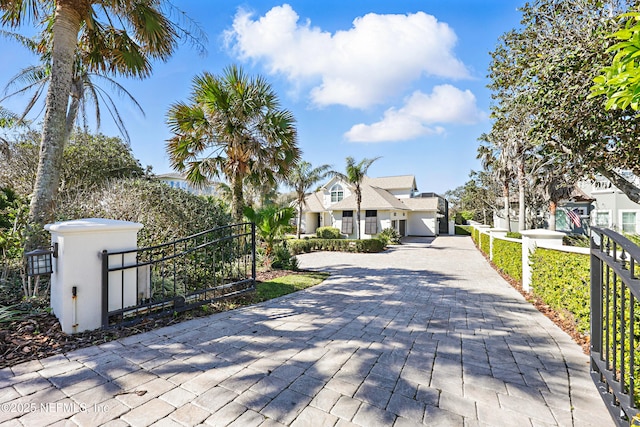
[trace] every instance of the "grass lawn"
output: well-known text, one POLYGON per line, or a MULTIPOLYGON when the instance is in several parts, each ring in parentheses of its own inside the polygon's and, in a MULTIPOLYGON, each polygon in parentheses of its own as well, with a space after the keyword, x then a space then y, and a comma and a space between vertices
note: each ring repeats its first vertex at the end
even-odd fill
POLYGON ((318 272, 309 272, 307 273, 290 275, 277 278, 261 283, 257 284, 255 296, 253 302, 260 302, 275 298, 301 290, 318 284, 325 280, 329 275, 328 273, 318 272))

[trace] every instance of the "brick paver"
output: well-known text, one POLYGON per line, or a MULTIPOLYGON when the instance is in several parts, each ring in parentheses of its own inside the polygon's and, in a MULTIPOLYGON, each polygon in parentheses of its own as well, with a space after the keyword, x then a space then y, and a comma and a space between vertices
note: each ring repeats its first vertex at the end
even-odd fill
POLYGON ((569 426, 609 426, 614 425, 590 378, 587 357, 570 338, 536 310, 492 270, 467 237, 445 236, 432 240, 409 243, 378 254, 316 253, 300 255, 300 267, 331 271, 332 276, 319 286, 251 307, 201 318, 106 344, 0 370, 0 425, 153 425, 316 426, 476 426, 546 425, 569 426))

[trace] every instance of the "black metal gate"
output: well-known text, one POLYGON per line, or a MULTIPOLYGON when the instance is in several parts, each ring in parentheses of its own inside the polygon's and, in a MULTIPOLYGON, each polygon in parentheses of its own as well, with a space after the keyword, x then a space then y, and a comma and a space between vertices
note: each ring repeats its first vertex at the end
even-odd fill
POLYGON ((144 317, 162 315, 183 311, 218 300, 240 295, 255 289, 256 260, 255 225, 251 223, 242 223, 212 229, 162 245, 117 252, 102 251, 102 328, 136 322, 144 317))
POLYGON ((592 227, 591 244, 591 362, 592 377, 615 422, 621 426, 638 425, 638 405, 640 394, 640 381, 635 381, 638 377, 640 364, 640 281, 638 277, 638 260, 640 260, 640 248, 625 237, 611 230, 592 227))

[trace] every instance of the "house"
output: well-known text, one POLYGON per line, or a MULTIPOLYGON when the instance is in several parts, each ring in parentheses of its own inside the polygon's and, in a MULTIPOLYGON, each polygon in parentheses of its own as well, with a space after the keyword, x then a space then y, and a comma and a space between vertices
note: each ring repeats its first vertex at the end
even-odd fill
POLYGON ((593 203, 597 200, 583 190, 580 185, 575 185, 569 198, 560 202, 556 211, 556 230, 576 234, 587 234, 590 221, 590 216, 593 209, 593 203))
POLYGON ((168 173, 164 174, 156 175, 156 178, 173 188, 177 188, 182 189, 195 195, 216 195, 216 190, 214 185, 207 185, 202 188, 197 188, 191 185, 186 179, 184 175, 176 173, 168 173))
MULTIPOLYGON (((633 234, 640 234, 640 204, 633 202, 620 190, 616 187, 607 179, 601 176, 597 176, 595 180, 582 182, 580 184, 581 189, 592 197, 593 201, 589 212, 591 225, 602 227, 611 228, 615 230, 633 234)), ((623 176, 637 186, 640 186, 640 179, 628 171, 622 171, 623 176)))
MULTIPOLYGON (((418 194, 414 175, 398 176, 374 178, 365 177, 361 186, 362 195, 360 224, 361 238, 369 238, 388 228, 393 228, 403 236, 435 236, 441 233, 446 234, 448 230, 448 207, 445 199, 433 193, 418 194)), ((342 181, 337 177, 333 177, 317 191, 307 196, 303 208, 302 233, 314 233, 318 227, 331 226, 339 229, 343 235, 352 238, 356 236, 356 228, 357 205, 354 191, 351 185, 342 181)))

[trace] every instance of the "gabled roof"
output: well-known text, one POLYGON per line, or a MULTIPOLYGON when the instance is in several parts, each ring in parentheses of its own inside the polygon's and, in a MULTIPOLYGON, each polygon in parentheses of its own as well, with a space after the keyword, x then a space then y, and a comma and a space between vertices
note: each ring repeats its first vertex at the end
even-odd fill
POLYGON ((573 186, 572 192, 570 196, 570 200, 576 202, 592 202, 596 200, 596 199, 586 193, 576 185, 573 186))
POLYGON ((417 186, 413 175, 402 175, 400 176, 395 176, 374 178, 366 177, 363 180, 363 184, 368 185, 372 187, 377 187, 385 190, 408 189, 413 190, 417 190, 417 186))
POLYGON ((303 207, 304 211, 309 212, 314 212, 318 213, 326 211, 326 208, 324 207, 322 202, 323 198, 323 191, 319 191, 309 195, 305 197, 305 203, 303 207))
MULTIPOLYGON (((398 199, 383 189, 369 186, 364 184, 361 188, 362 192, 362 197, 361 210, 408 210, 408 208, 398 199)), ((351 194, 350 196, 331 206, 329 209, 341 211, 348 210, 356 210, 357 208, 355 194, 351 194)))

